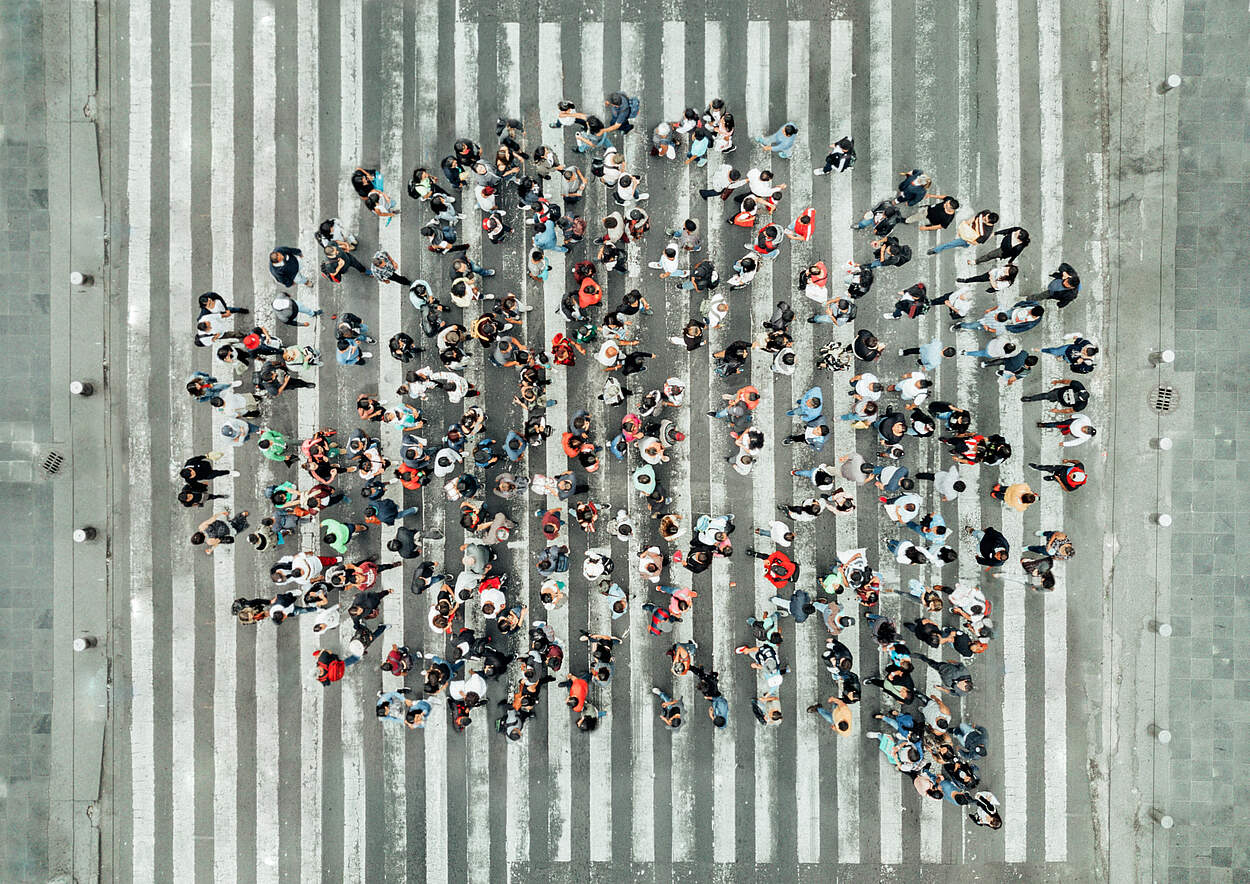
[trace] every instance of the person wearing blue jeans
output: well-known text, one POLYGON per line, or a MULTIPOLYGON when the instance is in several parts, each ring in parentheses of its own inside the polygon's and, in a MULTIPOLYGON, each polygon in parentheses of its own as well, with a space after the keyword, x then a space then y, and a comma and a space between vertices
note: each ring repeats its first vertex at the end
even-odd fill
POLYGON ((909 206, 913 207, 920 203, 928 193, 928 189, 931 184, 931 180, 929 176, 920 170, 914 169, 906 173, 900 173, 904 179, 899 186, 896 202, 905 203, 909 206))
POLYGON ((661 719, 667 727, 675 729, 681 725, 682 705, 681 700, 676 700, 658 687, 653 687, 652 691, 661 701, 660 715, 661 719))
POLYGON ((772 134, 765 136, 757 136, 754 140, 766 150, 773 152, 778 156, 784 159, 789 159, 791 151, 797 139, 798 131, 797 125, 791 122, 787 122, 772 134))
POLYGON ((403 693, 396 691, 378 691, 378 698, 375 706, 376 716, 385 721, 393 721, 399 723, 404 723, 404 710, 406 706, 406 699, 403 693))
POLYGON ((188 386, 189 390, 192 384, 198 381, 205 382, 208 386, 201 388, 201 392, 194 395, 198 402, 207 402, 223 392, 241 384, 241 380, 231 383, 224 383, 216 382, 216 378, 202 371, 195 371, 188 386))
POLYGON ((953 239, 939 245, 930 250, 930 254, 937 254, 943 251, 954 248, 965 248, 974 244, 959 237, 953 239))
POLYGON ((985 347, 977 350, 962 351, 963 355, 975 357, 982 359, 986 359, 997 358, 997 354, 991 354, 985 347))
POLYGON ((495 270, 482 267, 466 255, 465 258, 471 271, 483 277, 493 277, 496 272, 495 270))
POLYGON ((906 712, 900 712, 897 716, 893 716, 886 714, 880 714, 880 720, 884 723, 890 725, 898 734, 903 739, 910 740, 915 727, 915 720, 911 714, 906 712))

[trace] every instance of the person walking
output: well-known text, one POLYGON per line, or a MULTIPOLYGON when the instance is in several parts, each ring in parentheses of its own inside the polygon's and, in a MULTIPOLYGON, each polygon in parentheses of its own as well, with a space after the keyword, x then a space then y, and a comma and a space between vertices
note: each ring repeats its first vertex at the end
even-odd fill
POLYGON ((1085 484, 1088 478, 1083 464, 1080 460, 1072 459, 1065 459, 1059 464, 1041 464, 1029 463, 1030 467, 1042 473, 1044 481, 1056 482, 1066 493, 1074 491, 1085 484))
POLYGON ((312 281, 303 272, 300 259, 303 253, 298 248, 283 246, 277 246, 269 254, 269 268, 272 276, 283 288, 289 288, 295 285, 312 286, 312 281))
POLYGON ((961 222, 957 226, 957 236, 953 239, 928 250, 927 254, 934 255, 952 248, 964 248, 986 242, 992 234, 999 217, 997 213, 989 210, 984 210, 961 222))
POLYGON ((1041 428, 1058 428, 1066 439, 1059 444, 1065 448, 1074 447, 1082 444, 1094 438, 1097 430, 1087 416, 1079 414, 1071 417, 1066 420, 1046 421, 1037 422, 1036 427, 1041 428))

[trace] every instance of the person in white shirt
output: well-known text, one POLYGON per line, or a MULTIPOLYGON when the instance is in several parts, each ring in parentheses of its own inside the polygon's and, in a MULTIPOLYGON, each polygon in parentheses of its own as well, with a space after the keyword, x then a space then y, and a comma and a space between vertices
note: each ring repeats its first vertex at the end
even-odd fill
POLYGON ((792 347, 786 347, 776 353, 772 361, 770 368, 773 373, 782 376, 791 376, 794 374, 796 365, 796 354, 792 347))
POLYGON ((919 495, 908 493, 899 496, 892 501, 882 504, 887 515, 892 521, 903 524, 913 519, 918 514, 922 499, 919 495))
POLYGON ((865 372, 850 379, 851 387, 851 393, 856 400, 874 402, 880 400, 886 388, 873 373, 865 372))
POLYGON ((963 355, 977 357, 982 360, 991 359, 999 359, 1009 357, 1018 351, 1019 347, 1015 341, 1009 339, 1005 336, 997 336, 990 339, 984 347, 978 350, 968 350, 962 351, 963 355))
POLYGON ((604 167, 601 179, 606 188, 610 189, 616 186, 625 171, 625 158, 612 146, 606 150, 603 158, 604 167))
POLYGON ((259 418, 258 405, 259 401, 257 397, 250 393, 238 393, 232 389, 217 394, 210 402, 214 403, 220 399, 221 405, 214 405, 218 411, 232 418, 259 418))
POLYGON ((618 211, 610 214, 602 219, 604 230, 603 235, 596 239, 596 243, 609 243, 628 242, 627 229, 623 215, 618 211))
POLYGON ((948 470, 933 472, 917 472, 914 477, 919 480, 928 480, 933 482, 934 488, 941 496, 943 500, 947 502, 955 500, 959 494, 966 490, 966 483, 960 478, 957 464, 952 464, 948 470))
POLYGON ((905 373, 897 384, 891 385, 888 389, 892 392, 897 392, 901 398, 907 402, 906 408, 910 409, 918 407, 928 398, 929 391, 932 387, 932 381, 928 379, 924 372, 918 371, 905 373))
MULTIPOLYGON (((747 182, 749 193, 759 199, 770 199, 787 188, 786 184, 773 184, 773 173, 769 170, 754 168, 747 172, 747 182)), ((735 198, 739 203, 747 194, 743 194, 735 198)))
POLYGON ((733 268, 735 272, 727 281, 731 289, 741 289, 750 284, 757 274, 759 266, 757 261, 753 255, 745 255, 733 264, 733 268))
POLYGON ((495 187, 485 184, 478 184, 474 189, 475 198, 479 209, 484 213, 488 214, 495 211, 497 207, 497 197, 495 187))
POLYGON ((794 539, 794 534, 786 523, 779 520, 773 520, 769 525, 767 530, 758 527, 753 529, 754 534, 761 537, 768 537, 779 547, 790 547, 794 539))
POLYGON ((961 286, 955 290, 944 294, 930 301, 931 306, 935 307, 941 304, 945 304, 949 310, 952 320, 959 321, 968 315, 974 305, 976 293, 974 288, 967 286, 961 286))
POLYGON ((709 187, 698 190, 701 195, 705 200, 718 194, 723 201, 728 199, 735 189, 746 183, 744 178, 738 170, 727 164, 723 164, 714 171, 709 181, 709 187))
POLYGON ((331 605, 320 610, 314 620, 312 629, 314 633, 320 633, 329 630, 338 629, 341 622, 341 617, 340 610, 338 605, 331 605))
POLYGON ((449 682, 448 687, 449 696, 453 699, 465 701, 472 705, 486 696, 487 686, 485 680, 479 672, 469 672, 464 679, 455 679, 449 682))
POLYGON ((1097 431, 1090 419, 1078 413, 1066 420, 1037 422, 1036 426, 1040 428, 1059 428, 1066 438, 1060 443, 1062 447, 1073 447, 1083 444, 1093 438, 1097 431))
POLYGON ((626 205, 649 198, 649 193, 638 193, 642 181, 633 175, 622 174, 616 183, 616 201, 618 205, 626 205))
POLYGON ((674 276, 682 279, 689 274, 679 267, 679 252, 676 245, 666 245, 659 260, 648 264, 650 268, 661 271, 660 278, 664 279, 674 276))

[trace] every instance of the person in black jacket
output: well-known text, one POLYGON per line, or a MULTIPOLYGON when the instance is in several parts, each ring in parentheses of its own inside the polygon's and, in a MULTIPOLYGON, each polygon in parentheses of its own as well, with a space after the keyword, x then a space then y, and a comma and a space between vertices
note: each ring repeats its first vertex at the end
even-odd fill
POLYGON ((277 246, 270 253, 270 271, 276 281, 285 288, 295 285, 311 285, 312 281, 302 272, 300 258, 302 251, 293 247, 277 246))
POLYGON ((999 259, 1004 259, 1012 263, 1029 245, 1030 239, 1028 232, 1020 227, 1012 227, 1001 230, 995 231, 993 235, 999 237, 999 245, 975 260, 977 264, 999 259))
POLYGON ((1005 536, 997 529, 987 525, 984 529, 976 530, 970 527, 966 530, 978 541, 979 545, 976 561, 988 570, 1001 565, 1008 560, 1010 553, 1010 545, 1005 536))

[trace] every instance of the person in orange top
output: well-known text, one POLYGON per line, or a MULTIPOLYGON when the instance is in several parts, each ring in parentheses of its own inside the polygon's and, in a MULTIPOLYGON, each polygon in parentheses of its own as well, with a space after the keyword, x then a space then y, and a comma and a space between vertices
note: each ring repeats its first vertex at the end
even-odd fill
POLYGON ((588 276, 581 281, 578 291, 578 304, 580 309, 584 310, 601 302, 603 295, 602 289, 599 285, 593 278, 588 276))
POLYGON ((423 477, 422 473, 406 465, 400 465, 395 472, 396 477, 403 488, 410 490, 418 490, 422 488, 423 484, 423 477))
POLYGON ((782 231, 788 239, 806 242, 810 240, 814 230, 814 221, 815 211, 813 207, 808 207, 801 212, 790 226, 782 231))
POLYGON ((829 710, 821 704, 814 704, 806 708, 808 712, 820 715, 839 736, 847 736, 850 732, 852 721, 852 714, 848 705, 837 696, 827 698, 827 702, 833 705, 829 710))
POLYGON ((758 389, 750 384, 741 388, 734 394, 722 394, 722 398, 726 400, 726 405, 717 411, 708 412, 709 416, 728 421, 732 424, 749 415, 759 404, 762 398, 758 389))
POLYGON ((566 703, 574 712, 581 713, 585 705, 589 689, 588 679, 571 674, 568 679, 558 683, 558 687, 568 687, 568 695, 566 703))
POLYGON ((783 552, 779 551, 766 555, 753 549, 748 549, 746 554, 765 560, 765 578, 779 590, 784 589, 793 578, 797 575, 798 565, 783 552))

